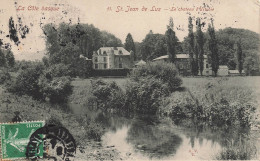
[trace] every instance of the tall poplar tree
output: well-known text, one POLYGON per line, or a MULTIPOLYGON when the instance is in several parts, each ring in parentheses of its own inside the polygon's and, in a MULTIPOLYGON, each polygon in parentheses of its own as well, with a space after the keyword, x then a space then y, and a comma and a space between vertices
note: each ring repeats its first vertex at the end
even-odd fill
POLYGON ((194 58, 193 64, 194 70, 193 71, 195 76, 197 76, 199 72, 199 64, 198 60, 199 56, 198 46, 196 42, 195 44, 194 50, 195 56, 195 60, 194 58))
POLYGON ((213 23, 213 20, 212 20, 208 27, 209 39, 209 47, 210 55, 210 59, 209 63, 211 63, 212 70, 214 74, 215 78, 217 75, 217 74, 219 67, 219 59, 217 45, 217 40, 215 35, 215 31, 213 23))
POLYGON ((241 44, 241 39, 239 39, 239 41, 237 43, 237 54, 238 68, 240 75, 242 73, 243 67, 243 56, 241 44))
POLYGON ((193 18, 189 17, 188 22, 189 22, 188 27, 188 31, 189 31, 188 35, 189 49, 189 58, 190 68, 192 75, 195 75, 194 66, 195 65, 194 62, 195 64, 194 59, 194 37, 193 28, 192 19, 193 18))
POLYGON ((168 28, 165 34, 166 38, 167 46, 167 53, 169 56, 170 61, 173 62, 175 61, 176 53, 176 46, 178 41, 174 31, 173 30, 174 25, 173 20, 173 19, 174 18, 170 17, 169 25, 166 27, 168 28))
POLYGON ((198 58, 199 66, 199 70, 201 75, 203 75, 204 65, 204 48, 203 50, 204 42, 204 36, 201 28, 202 24, 201 23, 200 18, 197 18, 196 22, 197 28, 196 41, 198 46, 198 50, 199 54, 198 53, 199 60, 198 58))
POLYGON ((134 55, 134 60, 136 60, 136 53, 134 41, 131 34, 129 33, 128 33, 126 38, 125 43, 124 45, 126 50, 130 52, 131 51, 133 51, 134 55))

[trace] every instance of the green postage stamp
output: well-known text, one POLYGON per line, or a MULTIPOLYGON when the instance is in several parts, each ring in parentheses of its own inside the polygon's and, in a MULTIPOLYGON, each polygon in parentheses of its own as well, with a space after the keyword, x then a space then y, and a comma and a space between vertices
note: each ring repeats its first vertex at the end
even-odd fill
MULTIPOLYGON (((34 121, 32 122, 24 122, 10 123, 6 123, 0 124, 1 148, 1 159, 4 160, 8 160, 21 159, 26 158, 26 149, 30 139, 31 135, 38 129, 44 126, 44 121, 34 121)), ((41 144, 39 149, 40 149, 37 155, 41 157, 43 156, 43 144, 41 144)))

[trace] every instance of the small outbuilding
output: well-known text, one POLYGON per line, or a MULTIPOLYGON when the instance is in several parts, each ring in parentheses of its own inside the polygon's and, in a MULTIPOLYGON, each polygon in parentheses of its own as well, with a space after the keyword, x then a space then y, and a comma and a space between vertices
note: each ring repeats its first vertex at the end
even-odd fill
POLYGON ((142 60, 141 60, 135 64, 135 67, 146 65, 146 62, 142 60))
POLYGON ((225 65, 220 65, 218 71, 218 76, 228 76, 229 75, 229 71, 227 66, 225 65))
POLYGON ((245 73, 243 69, 240 75, 239 70, 229 70, 228 72, 229 76, 236 76, 245 75, 245 73))

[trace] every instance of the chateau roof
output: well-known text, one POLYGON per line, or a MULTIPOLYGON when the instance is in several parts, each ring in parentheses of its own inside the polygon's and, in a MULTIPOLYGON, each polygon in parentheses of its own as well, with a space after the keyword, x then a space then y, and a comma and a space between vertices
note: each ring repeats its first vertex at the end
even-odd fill
POLYGON ((130 55, 130 52, 129 52, 125 49, 122 47, 101 47, 97 52, 98 55, 112 54, 119 55, 130 55))
POLYGON ((220 65, 219 68, 220 69, 228 69, 228 66, 224 65, 220 65))

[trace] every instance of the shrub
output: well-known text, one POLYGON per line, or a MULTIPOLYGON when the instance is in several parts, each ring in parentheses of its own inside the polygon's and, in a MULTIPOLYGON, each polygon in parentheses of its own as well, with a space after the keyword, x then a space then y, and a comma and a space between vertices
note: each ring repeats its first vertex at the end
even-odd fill
POLYGON ((75 69, 78 76, 83 78, 87 78, 91 76, 92 72, 92 61, 87 60, 84 58, 79 58, 79 60, 77 62, 75 69))
POLYGON ((33 67, 28 68, 21 71, 16 78, 10 85, 7 89, 9 91, 18 94, 25 94, 33 97, 38 99, 42 98, 42 94, 40 93, 38 84, 38 80, 43 71, 43 66, 42 64, 38 64, 33 67))
POLYGON ((124 94, 122 90, 115 82, 109 83, 107 83, 101 80, 95 80, 97 81, 92 81, 92 85, 93 93, 94 97, 95 97, 99 107, 106 109, 110 108, 111 109, 115 109, 119 110, 123 109, 124 105, 124 94))
POLYGON ((256 106, 253 102, 253 96, 251 91, 247 89, 241 87, 237 88, 230 86, 222 86, 227 82, 223 81, 213 82, 206 84, 207 88, 198 86, 193 89, 182 92, 178 92, 172 93, 171 97, 164 99, 160 109, 164 115, 167 115, 171 117, 175 123, 179 123, 183 120, 190 119, 194 122, 198 121, 203 122, 212 127, 235 126, 246 127, 250 127, 250 126, 254 120, 254 116, 256 108, 256 106))
POLYGON ((1 71, 0 69, 0 85, 6 83, 6 82, 11 80, 11 75, 6 71, 1 71))
POLYGON ((96 76, 126 76, 130 73, 131 69, 105 69, 107 70, 101 69, 103 70, 94 69, 93 72, 93 74, 91 75, 96 76))
POLYGON ((100 125, 101 124, 94 122, 96 121, 91 120, 90 122, 89 120, 85 126, 88 130, 87 131, 87 137, 90 139, 94 139, 96 141, 101 141, 101 138, 105 132, 104 127, 100 125))
POLYGON ((255 146, 253 141, 249 139, 245 139, 243 140, 240 138, 239 140, 235 140, 229 141, 228 145, 226 147, 222 148, 221 152, 218 154, 217 154, 215 158, 218 160, 253 160, 257 158, 257 150, 256 146, 255 146))
POLYGON ((71 80, 70 77, 55 77, 51 79, 47 79, 44 75, 42 75, 39 80, 39 83, 40 91, 42 94, 44 98, 48 98, 52 103, 59 103, 66 102, 69 96, 72 92, 71 80))
POLYGON ((60 63, 61 64, 56 64, 52 65, 45 70, 44 72, 47 77, 53 77, 51 78, 56 77, 68 76, 72 75, 70 73, 69 66, 65 65, 60 63))
POLYGON ((152 76, 157 79, 161 79, 164 84, 165 82, 168 86, 170 91, 172 92, 181 86, 182 82, 181 78, 178 76, 178 72, 174 64, 165 62, 151 62, 153 63, 148 63, 144 66, 141 66, 135 69, 131 72, 130 76, 133 80, 137 81, 141 78, 143 77, 152 76))
POLYGON ((138 82, 133 82, 135 81, 129 82, 126 86, 126 106, 129 108, 134 110, 135 112, 139 113, 148 114, 146 113, 152 114, 156 114, 158 111, 158 107, 160 106, 161 100, 163 97, 168 96, 170 92, 167 85, 162 80, 154 78, 155 77, 141 77, 138 82))

